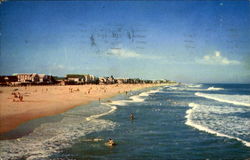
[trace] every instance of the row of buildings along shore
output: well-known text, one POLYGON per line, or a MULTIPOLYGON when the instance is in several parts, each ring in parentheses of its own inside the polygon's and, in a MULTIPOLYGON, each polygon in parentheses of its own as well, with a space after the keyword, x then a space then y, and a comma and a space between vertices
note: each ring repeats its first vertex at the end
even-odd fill
POLYGON ((113 76, 107 77, 97 77, 93 75, 87 74, 67 74, 66 77, 59 77, 50 75, 33 73, 19 73, 21 74, 5 75, 1 75, 0 78, 0 85, 3 86, 15 86, 22 85, 20 86, 33 85, 74 85, 95 84, 134 84, 155 83, 175 83, 175 82, 167 80, 144 80, 137 78, 114 78, 113 76))

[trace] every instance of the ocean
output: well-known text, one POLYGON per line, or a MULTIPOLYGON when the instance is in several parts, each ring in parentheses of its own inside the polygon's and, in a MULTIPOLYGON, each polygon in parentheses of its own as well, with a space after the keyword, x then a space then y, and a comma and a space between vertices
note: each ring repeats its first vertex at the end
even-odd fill
POLYGON ((181 84, 183 85, 157 87, 131 92, 98 102, 94 102, 88 105, 77 107, 59 115, 42 118, 30 121, 18 127, 17 129, 2 136, 4 140, 0 140, 0 155, 1 159, 53 159, 57 160, 62 159, 110 160, 111 159, 120 160, 129 159, 133 160, 170 159, 250 159, 250 84, 181 84), (106 146, 105 143, 110 137, 118 144, 115 146, 106 146), (134 121, 129 118, 132 112, 135 117, 134 121))

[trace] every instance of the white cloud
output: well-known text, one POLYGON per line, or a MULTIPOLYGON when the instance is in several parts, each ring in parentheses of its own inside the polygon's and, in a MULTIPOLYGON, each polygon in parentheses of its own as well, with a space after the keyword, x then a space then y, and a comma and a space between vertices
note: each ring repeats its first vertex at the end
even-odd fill
POLYGON ((112 49, 109 49, 106 54, 111 56, 115 56, 121 58, 132 58, 147 59, 157 59, 161 58, 157 56, 147 55, 140 54, 134 51, 129 50, 120 48, 116 48, 112 49))
POLYGON ((222 56, 220 52, 221 51, 214 51, 216 52, 212 55, 206 55, 201 59, 196 60, 197 63, 211 65, 235 65, 240 64, 240 62, 236 60, 230 60, 227 58, 222 56))
POLYGON ((56 66, 57 69, 64 69, 66 67, 64 66, 59 64, 59 65, 56 66))
POLYGON ((123 58, 130 58, 137 57, 141 57, 141 55, 133 51, 123 49, 119 48, 115 49, 117 48, 113 49, 110 49, 107 53, 107 55, 111 55, 123 58))

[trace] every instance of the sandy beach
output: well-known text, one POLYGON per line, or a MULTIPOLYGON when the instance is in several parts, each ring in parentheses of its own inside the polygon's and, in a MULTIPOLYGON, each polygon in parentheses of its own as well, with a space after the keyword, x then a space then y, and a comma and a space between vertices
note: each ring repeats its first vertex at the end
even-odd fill
POLYGON ((61 113, 80 105, 89 103, 93 101, 100 100, 114 96, 123 93, 148 87, 152 87, 158 85, 163 85, 161 84, 116 84, 112 85, 85 85, 63 86, 39 86, 17 87, 0 87, 0 133, 4 133, 9 131, 15 128, 19 125, 30 120, 46 116, 49 116, 61 113), (19 98, 14 98, 13 93, 19 94, 23 96, 23 100, 21 102, 19 98))

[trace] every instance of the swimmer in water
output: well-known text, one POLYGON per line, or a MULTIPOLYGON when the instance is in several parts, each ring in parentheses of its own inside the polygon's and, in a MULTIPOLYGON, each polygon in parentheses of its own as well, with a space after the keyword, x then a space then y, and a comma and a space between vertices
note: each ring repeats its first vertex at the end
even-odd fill
POLYGON ((106 145, 111 146, 113 146, 117 144, 110 138, 106 144, 106 145))

